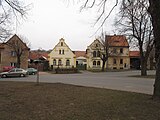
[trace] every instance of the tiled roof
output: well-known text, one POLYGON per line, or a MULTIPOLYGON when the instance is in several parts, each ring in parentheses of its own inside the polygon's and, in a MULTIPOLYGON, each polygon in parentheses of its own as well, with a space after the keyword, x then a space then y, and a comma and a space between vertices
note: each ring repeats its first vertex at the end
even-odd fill
POLYGON ((127 40, 125 36, 121 35, 115 35, 109 36, 111 35, 106 35, 106 39, 108 42, 110 47, 111 46, 117 46, 115 47, 119 46, 118 47, 120 46, 125 47, 129 47, 128 41, 127 40))
POLYGON ((132 57, 140 57, 140 51, 129 51, 129 56, 132 57))
POLYGON ((35 60, 40 58, 44 58, 48 59, 49 57, 47 52, 43 52, 31 51, 30 54, 30 59, 35 60))
POLYGON ((4 49, 4 44, 2 43, 0 43, 0 49, 4 49))
POLYGON ((73 51, 77 58, 78 57, 86 57, 86 51, 73 51))

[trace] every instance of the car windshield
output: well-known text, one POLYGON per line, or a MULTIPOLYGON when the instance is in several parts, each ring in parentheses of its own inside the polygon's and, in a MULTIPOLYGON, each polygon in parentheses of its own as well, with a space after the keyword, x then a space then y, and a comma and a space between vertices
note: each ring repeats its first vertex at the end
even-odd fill
POLYGON ((15 69, 12 69, 8 72, 15 72, 15 69))

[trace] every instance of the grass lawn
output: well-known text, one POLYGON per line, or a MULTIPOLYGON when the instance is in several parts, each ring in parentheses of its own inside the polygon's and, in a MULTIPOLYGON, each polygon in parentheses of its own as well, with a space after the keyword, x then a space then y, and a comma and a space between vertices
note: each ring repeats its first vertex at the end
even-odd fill
POLYGON ((67 85, 58 83, 56 84, 47 84, 41 83, 39 86, 34 83, 14 82, 4 82, 0 81, 0 120, 160 120, 160 102, 152 101, 150 95, 141 94, 128 92, 116 91, 105 89, 92 88, 77 86, 67 85))

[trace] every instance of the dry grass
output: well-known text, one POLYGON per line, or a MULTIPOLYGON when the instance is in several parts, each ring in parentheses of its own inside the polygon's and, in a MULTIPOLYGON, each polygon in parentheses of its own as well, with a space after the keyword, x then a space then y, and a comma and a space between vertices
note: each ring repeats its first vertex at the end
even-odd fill
POLYGON ((160 103, 150 100, 151 96, 147 95, 127 92, 116 91, 104 89, 90 88, 78 86, 67 85, 58 83, 56 84, 41 84, 38 86, 34 83, 12 82, 4 82, 0 81, 0 120, 160 120, 160 103))

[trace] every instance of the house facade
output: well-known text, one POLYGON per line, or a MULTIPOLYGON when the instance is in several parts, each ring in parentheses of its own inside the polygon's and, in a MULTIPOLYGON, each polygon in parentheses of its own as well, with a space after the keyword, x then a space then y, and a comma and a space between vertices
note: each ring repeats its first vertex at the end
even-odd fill
POLYGON ((29 53, 29 49, 25 43, 15 34, 16 35, 14 35, 5 43, 1 43, 0 46, 0 71, 3 71, 3 67, 9 66, 16 67, 17 67, 17 54, 21 54, 20 59, 20 67, 24 69, 28 68, 28 61, 29 53), (16 52, 19 51, 19 53, 16 52))
POLYGON ((102 66, 103 62, 101 58, 102 57, 102 53, 105 54, 106 50, 104 49, 107 49, 108 59, 105 64, 105 68, 108 69, 130 69, 130 64, 129 49, 129 45, 127 40, 125 36, 121 35, 116 35, 108 36, 109 35, 105 36, 105 44, 107 45, 102 44, 98 39, 94 40, 87 48, 87 54, 86 52, 87 60, 87 68, 88 70, 93 69, 102 69, 102 66), (108 47, 103 47, 106 46, 108 47))
POLYGON ((49 54, 49 64, 52 70, 53 69, 54 69, 58 67, 65 68, 77 67, 76 66, 76 57, 75 55, 69 47, 65 42, 66 41, 62 38, 61 38, 58 43, 49 54))
POLYGON ((109 56, 106 66, 107 64, 106 68, 109 69, 130 69, 130 62, 129 49, 129 45, 127 40, 125 36, 121 35, 114 35, 110 36, 106 35, 105 39, 109 46, 109 56))
POLYGON ((87 70, 100 69, 102 68, 102 62, 101 57, 100 59, 101 53, 105 52, 104 51, 104 48, 102 43, 97 39, 95 40, 88 46, 86 51, 87 63, 87 70))

